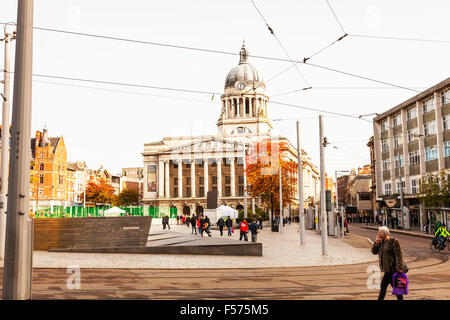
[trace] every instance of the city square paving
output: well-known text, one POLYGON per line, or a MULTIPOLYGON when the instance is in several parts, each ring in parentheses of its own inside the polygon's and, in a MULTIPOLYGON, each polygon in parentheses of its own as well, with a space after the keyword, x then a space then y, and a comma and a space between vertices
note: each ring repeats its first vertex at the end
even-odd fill
MULTIPOLYGON (((33 299, 236 299, 291 299, 320 300, 324 299, 343 300, 373 300, 377 298, 378 292, 373 271, 378 265, 377 256, 370 254, 371 244, 367 238, 350 233, 344 241, 329 237, 328 242, 328 256, 321 256, 321 236, 314 231, 307 231, 306 244, 303 248, 299 246, 298 224, 294 224, 287 227, 284 234, 273 233, 267 229, 262 231, 258 240, 263 242, 263 257, 248 257, 142 255, 116 254, 78 254, 34 252, 33 289, 33 299), (80 287, 74 286, 72 270, 68 267, 80 267, 80 287)), ((450 299, 450 271, 447 254, 428 254, 404 250, 405 259, 409 267, 410 293, 405 299, 450 299)), ((172 226, 171 232, 191 232, 184 226, 172 226)), ((388 288, 387 300, 395 300, 388 288)), ((221 236, 213 229, 213 237, 221 236)), ((161 231, 161 227, 155 226, 154 231, 161 231)), ((233 238, 239 238, 239 234, 234 233, 233 238)))

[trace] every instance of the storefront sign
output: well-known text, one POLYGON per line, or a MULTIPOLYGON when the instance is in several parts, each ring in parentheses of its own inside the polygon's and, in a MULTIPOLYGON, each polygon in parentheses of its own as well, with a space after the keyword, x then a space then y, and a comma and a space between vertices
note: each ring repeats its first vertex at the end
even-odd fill
POLYGON ((397 199, 387 199, 385 200, 384 200, 387 206, 390 208, 394 207, 397 203, 397 199))

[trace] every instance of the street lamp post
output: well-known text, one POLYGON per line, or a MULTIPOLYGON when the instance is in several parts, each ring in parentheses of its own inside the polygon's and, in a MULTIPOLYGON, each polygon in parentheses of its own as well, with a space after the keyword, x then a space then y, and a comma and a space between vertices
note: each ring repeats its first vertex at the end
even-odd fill
MULTIPOLYGON (((349 171, 347 170, 335 170, 336 189, 336 205, 338 212, 338 216, 339 214, 340 216, 341 212, 339 208, 339 204, 338 189, 338 178, 337 174, 340 173, 349 173, 349 171)), ((342 232, 342 239, 344 240, 345 235, 344 222, 344 213, 342 210, 341 226, 342 232)))

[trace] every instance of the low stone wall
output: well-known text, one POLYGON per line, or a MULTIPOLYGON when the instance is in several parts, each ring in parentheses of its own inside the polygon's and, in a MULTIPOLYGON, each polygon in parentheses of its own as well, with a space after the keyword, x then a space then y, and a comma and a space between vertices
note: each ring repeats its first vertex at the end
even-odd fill
POLYGON ((152 220, 152 217, 146 216, 129 216, 127 217, 108 217, 86 218, 44 218, 34 219, 34 250, 64 249, 89 248, 109 248, 132 247, 144 247, 146 246, 152 220))

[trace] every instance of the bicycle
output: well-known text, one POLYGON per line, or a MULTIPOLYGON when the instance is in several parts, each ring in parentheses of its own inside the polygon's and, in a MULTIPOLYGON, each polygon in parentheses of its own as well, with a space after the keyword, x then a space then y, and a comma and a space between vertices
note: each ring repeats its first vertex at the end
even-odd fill
POLYGON ((438 248, 439 244, 439 240, 438 242, 437 238, 434 238, 430 244, 430 248, 432 252, 438 252, 443 251, 446 247, 449 252, 450 252, 450 247, 448 244, 449 241, 447 236, 447 238, 444 241, 442 248, 438 248))

